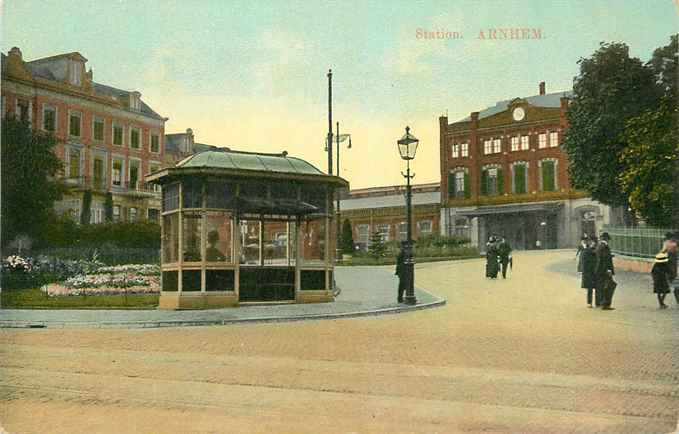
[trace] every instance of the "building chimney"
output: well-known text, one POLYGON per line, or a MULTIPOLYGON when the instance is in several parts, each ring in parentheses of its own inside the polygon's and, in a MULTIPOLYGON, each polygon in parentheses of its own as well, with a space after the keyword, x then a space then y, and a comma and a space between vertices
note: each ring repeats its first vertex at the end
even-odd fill
POLYGON ((543 81, 539 83, 539 95, 545 95, 545 82, 543 81))
POLYGON ((17 47, 13 47, 8 53, 9 56, 12 57, 16 56, 20 60, 22 60, 22 54, 21 50, 17 47))

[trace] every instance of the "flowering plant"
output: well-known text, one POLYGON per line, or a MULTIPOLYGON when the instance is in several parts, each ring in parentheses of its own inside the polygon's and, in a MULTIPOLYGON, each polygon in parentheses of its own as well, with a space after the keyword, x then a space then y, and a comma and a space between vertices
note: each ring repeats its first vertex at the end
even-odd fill
POLYGON ((4 259, 2 265, 3 269, 11 271, 27 272, 31 272, 33 269, 33 264, 31 258, 24 258, 18 255, 11 255, 4 259))

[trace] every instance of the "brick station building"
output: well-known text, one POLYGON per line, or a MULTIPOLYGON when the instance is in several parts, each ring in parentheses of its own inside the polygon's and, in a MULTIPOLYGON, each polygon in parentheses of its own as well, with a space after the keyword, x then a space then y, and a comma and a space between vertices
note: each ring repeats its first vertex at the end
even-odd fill
MULTIPOLYGON (((341 220, 347 219, 351 222, 354 242, 358 248, 364 249, 368 247, 370 238, 373 233, 379 232, 384 241, 405 241, 406 234, 405 185, 393 186, 375 187, 351 190, 343 194, 340 202, 341 220)), ((412 185, 413 199, 413 238, 417 239, 422 236, 439 233, 440 229, 439 221, 440 217, 440 187, 439 183, 412 185)))
POLYGON ((597 233, 610 219, 609 208, 587 197, 586 193, 572 189, 569 179, 567 154, 559 147, 564 133, 568 125, 566 116, 571 91, 546 93, 543 81, 537 95, 500 101, 496 105, 471 114, 466 118, 450 124, 446 116, 440 117, 441 219, 442 234, 468 234, 473 244, 483 247, 489 235, 503 235, 517 249, 556 248, 576 245, 583 233, 597 233))
POLYGON ((97 223, 104 222, 104 201, 108 191, 113 195, 113 221, 159 220, 160 211, 160 188, 144 183, 144 175, 161 169, 165 156, 164 129, 167 120, 142 101, 140 92, 124 90, 94 82, 92 70, 86 70, 87 59, 77 52, 67 53, 25 62, 19 48, 14 47, 6 55, 2 54, 2 117, 13 116, 26 122, 35 130, 53 134, 57 140, 56 155, 64 162, 64 170, 59 179, 68 189, 62 200, 55 204, 56 211, 70 215, 78 222, 80 218, 85 190, 92 193, 90 222, 97 223))

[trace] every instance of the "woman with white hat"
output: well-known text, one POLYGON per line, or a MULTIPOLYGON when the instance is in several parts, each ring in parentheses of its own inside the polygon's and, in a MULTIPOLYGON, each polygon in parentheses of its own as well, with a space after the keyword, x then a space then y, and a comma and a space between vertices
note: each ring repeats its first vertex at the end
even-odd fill
POLYGON ((660 310, 668 307, 664 302, 666 295, 670 292, 669 281, 670 272, 669 259, 667 252, 663 250, 655 256, 654 264, 651 271, 654 292, 657 296, 660 310))

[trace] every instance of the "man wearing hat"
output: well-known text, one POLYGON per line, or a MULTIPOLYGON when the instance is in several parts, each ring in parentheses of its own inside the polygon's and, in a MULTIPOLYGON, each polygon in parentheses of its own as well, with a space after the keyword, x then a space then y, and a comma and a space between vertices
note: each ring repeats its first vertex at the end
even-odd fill
POLYGON ((602 291, 601 305, 603 310, 615 310, 611 306, 614 292, 617 284, 612 277, 615 273, 612 258, 613 258, 608 243, 611 237, 606 231, 600 236, 598 245, 596 249, 596 267, 595 272, 597 284, 597 292, 602 291))
POLYGON ((651 273, 653 282, 653 290, 657 297, 660 309, 664 309, 668 307, 664 302, 666 296, 670 291, 669 283, 670 281, 670 265, 667 252, 663 250, 655 256, 654 263, 651 273))
POLYGON ((674 287, 674 294, 678 305, 679 303, 679 282, 677 279, 677 272, 678 260, 677 256, 678 252, 678 247, 679 233, 666 233, 662 249, 668 254, 668 262, 670 287, 674 287))

